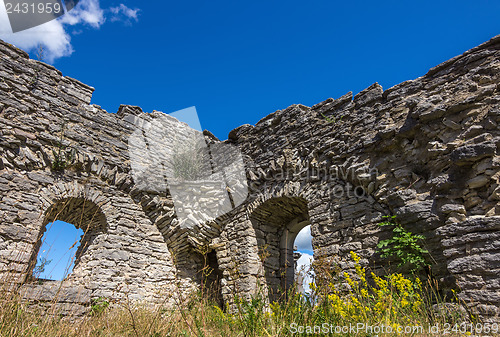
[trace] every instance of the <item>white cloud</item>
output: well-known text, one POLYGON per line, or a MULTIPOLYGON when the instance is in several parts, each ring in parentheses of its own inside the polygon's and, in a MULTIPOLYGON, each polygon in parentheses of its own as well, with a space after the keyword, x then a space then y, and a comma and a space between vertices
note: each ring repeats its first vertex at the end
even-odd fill
MULTIPOLYGON (((69 12, 58 19, 14 34, 10 26, 4 4, 4 0, 0 0, 0 39, 12 44, 28 52, 32 51, 37 49, 39 45, 44 45, 44 50, 45 62, 52 63, 55 59, 70 55, 74 52, 71 43, 71 36, 68 29, 75 26, 80 27, 87 25, 93 28, 98 29, 106 20, 105 15, 106 11, 100 7, 99 0, 80 0, 77 6, 69 12)), ((108 10, 113 14, 112 18, 118 14, 124 17, 128 20, 133 19, 138 22, 137 14, 139 9, 133 10, 122 4, 118 8, 118 12, 114 13, 112 9, 108 10)), ((79 28, 73 30, 75 36, 82 29, 79 28)))
POLYGON ((305 253, 300 253, 302 254, 301 256, 297 261, 297 270, 301 270, 304 268, 305 271, 308 271, 309 268, 313 259, 313 256, 309 254, 305 253))
POLYGON ((311 276, 312 272, 311 265, 313 260, 313 256, 309 254, 305 253, 301 253, 301 257, 297 260, 297 266, 296 273, 302 275, 302 282, 304 290, 306 293, 310 292, 310 288, 309 285, 313 280, 311 276))
POLYGON ((312 238, 310 230, 310 225, 305 227, 298 233, 298 234, 295 240, 294 245, 297 246, 297 250, 300 251, 312 251, 312 238))
POLYGON ((100 6, 99 0, 81 0, 75 8, 63 16, 62 16, 60 20, 62 24, 74 25, 79 24, 88 24, 94 28, 98 28, 105 22, 104 11, 100 6))
POLYGON ((313 256, 307 252, 313 252, 312 245, 312 237, 309 225, 303 228, 298 234, 294 242, 294 244, 302 255, 297 261, 297 266, 296 273, 302 275, 302 279, 297 279, 297 281, 302 281, 303 288, 305 293, 310 293, 310 289, 309 285, 313 280, 311 276, 312 272, 311 265, 313 260, 313 256))
POLYGON ((70 55, 73 51, 70 41, 71 39, 69 35, 65 31, 61 23, 57 20, 53 20, 42 25, 38 26, 13 34, 10 26, 3 2, 3 0, 0 0, 0 39, 10 43, 26 51, 35 50, 40 44, 44 46, 45 49, 46 61, 53 62, 54 59, 70 55))
POLYGON ((111 21, 122 21, 130 24, 133 19, 136 23, 138 20, 138 15, 139 9, 132 9, 123 4, 118 5, 120 6, 115 7, 111 7, 110 10, 113 15, 111 17, 111 21))

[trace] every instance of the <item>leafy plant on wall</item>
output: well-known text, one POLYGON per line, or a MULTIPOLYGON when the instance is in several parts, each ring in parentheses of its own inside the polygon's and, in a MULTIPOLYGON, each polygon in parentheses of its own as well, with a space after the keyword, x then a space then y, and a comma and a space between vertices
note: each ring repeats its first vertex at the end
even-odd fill
POLYGON ((76 155, 76 149, 72 148, 69 153, 66 150, 67 146, 63 145, 64 135, 65 124, 63 123, 61 127, 61 131, 59 141, 55 144, 56 150, 52 149, 52 153, 54 157, 54 161, 52 162, 52 166, 53 170, 58 171, 64 171, 69 165, 73 163, 76 155))
POLYGON ((422 247, 421 242, 426 238, 422 235, 416 235, 407 230, 400 224, 396 222, 396 216, 385 216, 386 220, 378 224, 380 226, 393 226, 393 236, 388 239, 380 241, 377 246, 383 258, 394 257, 398 263, 398 267, 407 268, 412 273, 416 273, 429 266, 426 257, 429 253, 428 250, 422 247))

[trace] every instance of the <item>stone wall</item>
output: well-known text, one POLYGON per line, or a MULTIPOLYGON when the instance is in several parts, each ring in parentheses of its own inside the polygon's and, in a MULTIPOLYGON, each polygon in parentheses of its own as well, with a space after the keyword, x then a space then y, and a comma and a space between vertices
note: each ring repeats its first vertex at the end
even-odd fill
MULTIPOLYGON (((434 263, 431 271, 445 289, 457 289, 461 298, 486 319, 494 320, 500 306, 500 250, 498 232, 500 225, 500 130, 500 36, 432 69, 424 76, 384 90, 376 83, 353 97, 351 93, 335 100, 329 99, 312 107, 297 105, 270 114, 255 125, 244 125, 230 132, 225 145, 235 145, 242 151, 250 193, 243 203, 226 214, 208 222, 185 227, 178 221, 170 191, 143 189, 133 178, 127 142, 134 131, 134 117, 155 120, 161 113, 144 114, 139 107, 121 106, 117 114, 111 114, 90 103, 93 88, 67 77, 52 67, 29 59, 27 54, 5 43, 0 43, 0 220, 0 268, 6 281, 26 284, 46 225, 55 219, 66 220, 86 231, 74 271, 64 283, 89 298, 106 297, 118 300, 126 296, 155 303, 165 297, 188 293, 199 282, 201 270, 207 259, 218 274, 221 297, 231 307, 234 293, 249 297, 258 289, 273 298, 293 280, 293 240, 300 229, 311 223, 315 258, 325 257, 347 270, 354 268, 348 253, 353 250, 360 255, 362 264, 380 272, 384 265, 376 251, 377 243, 392 233, 377 225, 384 215, 393 214, 410 231, 424 235, 434 263)), ((220 143, 208 132, 204 132, 205 140, 212 144, 220 143)))
POLYGON ((126 296, 132 300, 163 301, 165 294, 176 294, 175 268, 171 254, 158 226, 153 223, 157 217, 173 213, 173 204, 163 197, 160 205, 153 201, 153 197, 136 190, 130 174, 127 138, 136 127, 122 118, 127 111, 141 111, 136 108, 123 107, 118 114, 109 114, 94 105, 89 105, 93 88, 65 76, 51 66, 29 59, 27 54, 3 42, 0 45, 0 125, 0 201, 0 269, 5 283, 28 283, 46 225, 56 219, 66 221, 84 230, 85 234, 78 252, 74 269, 65 282, 66 286, 75 286, 74 293, 88 294, 86 304, 92 298, 102 297, 118 299, 126 296))
MULTIPOLYGON (((362 258, 362 263, 376 269, 383 265, 376 254, 376 243, 391 234, 377 226, 383 215, 395 214, 404 227, 415 233, 423 234, 434 263, 432 273, 445 289, 456 289, 462 292, 458 295, 482 314, 494 315, 500 305, 498 280, 500 255, 497 224, 500 214, 500 159, 499 155, 500 135, 498 124, 500 120, 500 37, 496 38, 432 69, 423 77, 397 85, 384 91, 377 83, 354 96, 350 93, 336 100, 329 99, 310 108, 302 105, 295 105, 267 116, 254 126, 244 125, 230 132, 228 141, 239 146, 248 159, 249 185, 255 188, 236 216, 241 219, 236 225, 232 218, 225 227, 231 247, 231 255, 256 266, 242 278, 249 284, 265 283, 264 268, 258 268, 257 248, 261 241, 261 232, 267 233, 274 220, 257 223, 251 220, 261 207, 273 210, 273 201, 300 197, 307 202, 299 211, 293 211, 292 203, 283 203, 274 210, 287 209, 292 214, 308 213, 312 229, 315 257, 333 257, 343 269, 351 268, 348 251, 356 251, 362 258), (241 244, 233 243, 242 231, 248 236, 241 244)), ((283 231, 294 216, 278 221, 283 231)), ((241 289, 253 289, 245 284, 241 289)))

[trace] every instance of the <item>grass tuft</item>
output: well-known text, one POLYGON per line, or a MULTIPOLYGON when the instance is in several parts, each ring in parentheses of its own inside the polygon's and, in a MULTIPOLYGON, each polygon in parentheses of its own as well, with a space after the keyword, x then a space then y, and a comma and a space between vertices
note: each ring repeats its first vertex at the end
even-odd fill
MULTIPOLYGON (((461 306, 458 302, 444 303, 434 282, 396 273, 379 277, 359 265, 360 258, 355 252, 350 253, 356 269, 350 274, 322 266, 316 266, 316 276, 308 295, 291 290, 281 301, 268 304, 264 297, 257 295, 246 301, 234 295, 234 302, 239 311, 233 312, 224 311, 203 291, 192 295, 187 304, 153 309, 151 307, 126 303, 112 306, 103 298, 94 300, 89 314, 82 318, 60 317, 55 314, 49 315, 45 313, 54 311, 27 305, 19 296, 12 292, 2 292, 0 310, 0 336, 148 336, 152 337, 169 336, 220 336, 224 337, 239 336, 305 336, 320 332, 324 336, 372 336, 377 335, 363 330, 336 332, 335 327, 357 326, 391 328, 394 333, 379 333, 378 336, 402 336, 396 332, 400 328, 412 327, 411 336, 429 336, 429 327, 438 325, 442 334, 445 323, 451 326, 468 322, 476 323, 475 319, 463 311, 455 310, 440 311, 439 307, 461 306)), ((455 332, 450 329, 448 336, 471 335, 467 333, 455 332)))

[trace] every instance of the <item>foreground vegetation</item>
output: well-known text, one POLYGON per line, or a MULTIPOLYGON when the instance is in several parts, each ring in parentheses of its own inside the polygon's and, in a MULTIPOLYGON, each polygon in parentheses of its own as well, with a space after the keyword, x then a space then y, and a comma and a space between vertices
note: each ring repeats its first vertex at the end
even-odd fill
POLYGON ((235 302, 239 310, 231 314, 222 310, 210 300, 209 296, 194 295, 185 307, 178 306, 175 310, 163 308, 151 309, 126 305, 110 305, 104 300, 95 302, 89 315, 83 319, 74 320, 46 315, 42 312, 34 311, 18 300, 4 296, 0 311, 0 336, 149 336, 153 337, 168 336, 298 336, 315 335, 344 336, 441 336, 447 327, 450 336, 462 336, 471 334, 464 324, 474 322, 474 317, 455 309, 444 311, 435 309, 444 303, 430 280, 422 282, 417 278, 409 278, 397 273, 382 277, 369 273, 359 265, 359 257, 354 253, 350 253, 356 267, 353 275, 336 273, 330 269, 316 267, 317 275, 310 296, 291 292, 287 299, 269 304, 260 296, 256 296, 249 301, 244 301, 235 297, 235 302))

